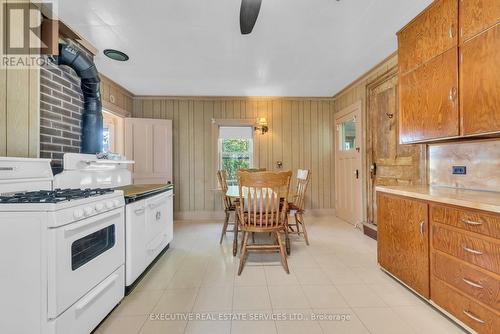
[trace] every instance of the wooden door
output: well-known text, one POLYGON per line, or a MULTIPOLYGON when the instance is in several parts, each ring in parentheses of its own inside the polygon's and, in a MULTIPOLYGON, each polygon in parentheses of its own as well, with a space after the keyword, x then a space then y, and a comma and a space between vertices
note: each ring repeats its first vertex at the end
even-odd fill
POLYGON ((429 251, 428 240, 429 236, 428 221, 428 205, 424 202, 377 192, 378 221, 377 240, 378 261, 381 266, 424 297, 429 297, 429 251))
POLYGON ((398 103, 398 81, 397 70, 393 69, 379 79, 369 85, 367 89, 368 98, 367 113, 367 175, 371 175, 366 181, 367 197, 367 223, 377 225, 375 186, 407 185, 426 184, 426 152, 425 145, 420 144, 410 145, 400 145, 398 139, 399 134, 398 127, 399 112, 398 103))
POLYGON ((361 223, 363 219, 362 208, 362 175, 361 154, 362 150, 361 129, 361 103, 358 102, 339 112, 335 118, 336 127, 335 154, 335 201, 336 215, 342 219, 356 226, 361 223))
POLYGON ((133 177, 133 182, 137 184, 165 183, 172 182, 172 120, 149 119, 133 118, 125 118, 125 154, 127 158, 136 161, 132 167, 133 177))
POLYGON ((456 46, 458 42, 457 34, 458 28, 458 0, 436 0, 398 33, 398 58, 400 74, 406 73, 429 61, 439 55, 456 46))
POLYGON ((496 132, 500 131, 500 24, 489 30, 464 43, 460 50, 460 106, 462 118, 463 135, 470 135, 484 133, 496 132))
POLYGON ((496 0, 460 0, 459 9, 460 39, 460 44, 473 37, 479 33, 500 22, 500 1, 496 0))
POLYGON ((453 48, 413 71, 399 77, 400 92, 399 96, 400 114, 399 124, 400 130, 400 143, 405 144, 415 142, 454 137, 459 135, 458 81, 458 53, 457 48, 453 48))

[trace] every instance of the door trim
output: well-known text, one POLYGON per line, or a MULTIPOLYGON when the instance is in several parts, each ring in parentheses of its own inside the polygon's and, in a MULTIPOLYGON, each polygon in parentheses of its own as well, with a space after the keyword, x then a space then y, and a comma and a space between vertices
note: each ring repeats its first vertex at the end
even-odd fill
MULTIPOLYGON (((370 166, 373 160, 373 151, 372 134, 370 129, 372 129, 371 114, 371 96, 373 89, 379 86, 383 83, 394 78, 394 77, 398 75, 398 67, 394 66, 378 77, 366 85, 366 136, 365 145, 366 149, 365 154, 365 161, 364 172, 366 176, 364 180, 364 189, 365 193, 364 212, 365 222, 371 226, 374 226, 368 221, 372 215, 371 211, 372 209, 370 204, 371 200, 372 189, 371 178, 367 176, 370 174, 370 166)), ((398 79, 397 89, 399 92, 399 81, 398 79)), ((396 97, 396 103, 399 104, 399 99, 396 97)), ((399 111, 399 106, 397 106, 397 107, 399 111)))

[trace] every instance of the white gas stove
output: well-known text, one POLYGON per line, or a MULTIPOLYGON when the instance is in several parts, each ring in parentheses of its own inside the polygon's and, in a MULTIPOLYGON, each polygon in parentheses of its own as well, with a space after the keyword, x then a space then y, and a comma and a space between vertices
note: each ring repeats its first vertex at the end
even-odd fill
POLYGON ((68 153, 64 155, 64 171, 54 177, 54 187, 86 188, 95 189, 101 187, 107 187, 123 190, 126 204, 125 213, 125 279, 126 293, 130 292, 156 260, 168 249, 169 244, 173 239, 173 184, 132 184, 132 174, 128 167, 135 162, 119 157, 115 160, 98 159, 95 155, 68 153))
POLYGON ((0 277, 0 284, 6 288, 0 300, 0 333, 39 333, 43 334, 90 333, 124 296, 124 200, 122 192, 109 189, 51 189, 50 160, 36 159, 0 158, 0 261, 5 271, 0 277))

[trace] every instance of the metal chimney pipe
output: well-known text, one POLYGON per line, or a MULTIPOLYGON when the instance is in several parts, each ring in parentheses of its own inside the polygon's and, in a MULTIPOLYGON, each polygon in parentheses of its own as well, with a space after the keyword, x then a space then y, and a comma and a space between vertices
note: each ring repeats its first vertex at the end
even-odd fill
POLYGON ((96 67, 92 59, 88 57, 86 53, 77 46, 73 44, 69 44, 59 43, 59 55, 55 58, 57 65, 66 65, 73 69, 81 79, 81 86, 84 102, 84 109, 82 115, 81 148, 81 153, 93 154, 102 152, 103 140, 103 126, 102 107, 100 91, 100 78, 96 67))

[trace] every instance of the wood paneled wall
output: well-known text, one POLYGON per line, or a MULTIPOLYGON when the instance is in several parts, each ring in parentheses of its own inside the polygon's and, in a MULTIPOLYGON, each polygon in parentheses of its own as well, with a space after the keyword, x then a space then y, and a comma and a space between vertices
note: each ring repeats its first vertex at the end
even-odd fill
MULTIPOLYGON (((29 157, 37 157, 39 153, 39 102, 40 80, 40 73, 39 69, 17 68, 6 68, 0 66, 0 156, 29 157)), ((2 17, 0 24, 0 56, 3 56, 3 43, 5 40, 6 29, 3 10, 4 0, 0 1, 0 17, 2 17)))
POLYGON ((100 74, 101 81, 100 86, 103 108, 111 112, 123 117, 127 117, 132 114, 133 104, 133 94, 124 88, 102 74, 100 74))
POLYGON ((290 169, 295 171, 299 168, 307 168, 312 170, 312 179, 307 196, 307 207, 317 209, 333 208, 334 204, 333 188, 334 174, 333 145, 333 100, 314 98, 229 98, 167 97, 151 98, 145 97, 134 99, 133 117, 168 119, 173 120, 173 139, 174 155, 173 159, 174 181, 176 187, 175 210, 179 212, 200 211, 217 211, 222 209, 220 195, 216 190, 216 166, 217 152, 213 152, 212 119, 254 119, 265 116, 269 125, 269 132, 264 135, 257 135, 254 145, 254 166, 276 169, 276 161, 283 161, 283 169, 290 169))

